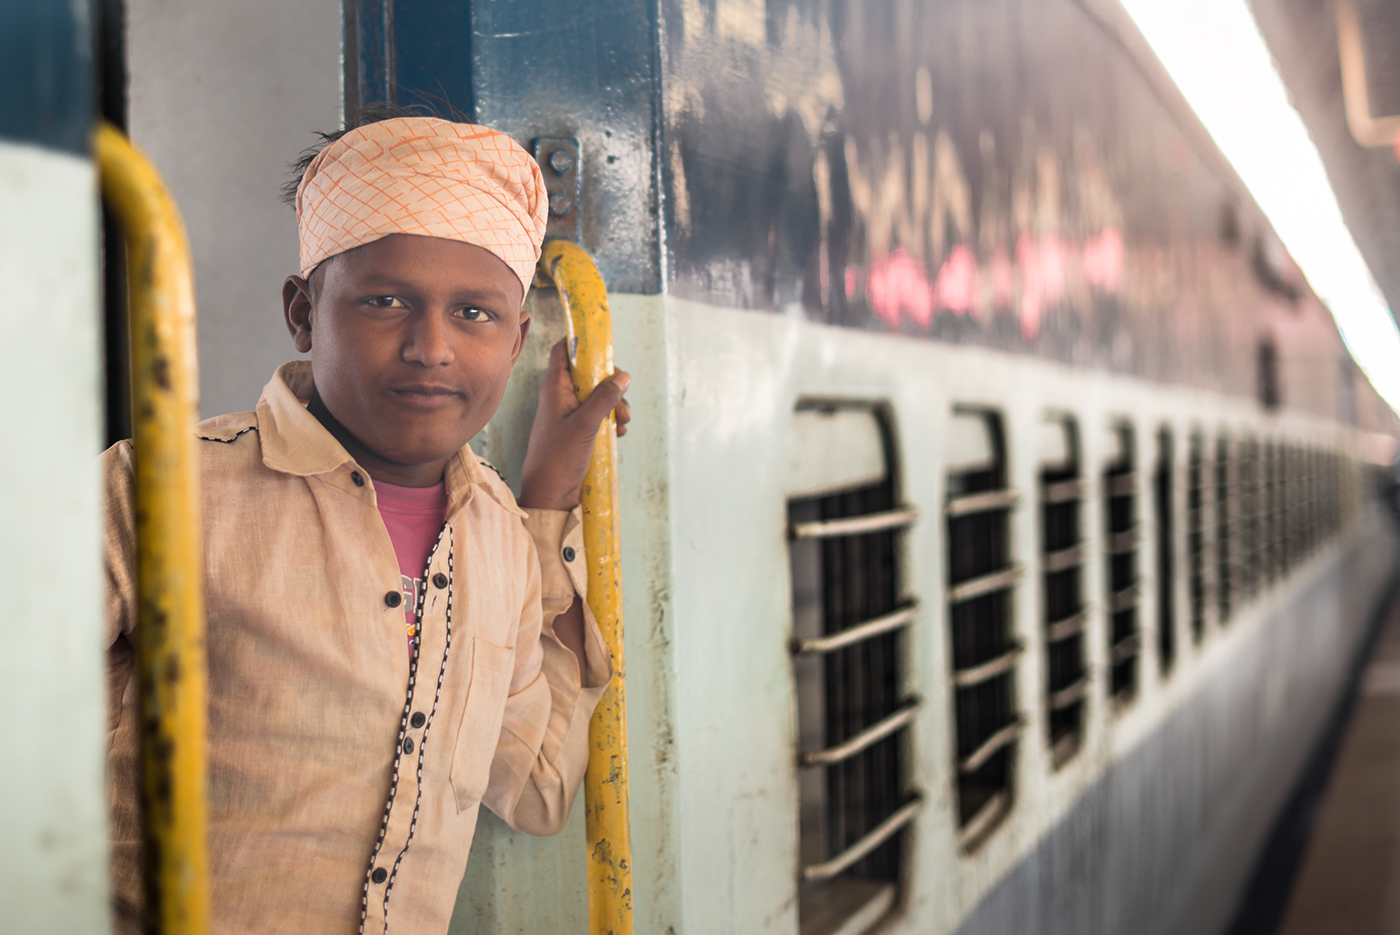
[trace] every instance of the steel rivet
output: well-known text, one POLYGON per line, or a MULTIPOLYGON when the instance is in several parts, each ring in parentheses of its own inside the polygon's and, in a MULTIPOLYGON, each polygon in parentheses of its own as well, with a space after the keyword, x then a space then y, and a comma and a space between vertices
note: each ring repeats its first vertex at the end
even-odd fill
POLYGON ((550 155, 548 161, 551 168, 557 173, 561 175, 569 171, 573 165, 573 160, 570 154, 564 149, 556 149, 550 155))

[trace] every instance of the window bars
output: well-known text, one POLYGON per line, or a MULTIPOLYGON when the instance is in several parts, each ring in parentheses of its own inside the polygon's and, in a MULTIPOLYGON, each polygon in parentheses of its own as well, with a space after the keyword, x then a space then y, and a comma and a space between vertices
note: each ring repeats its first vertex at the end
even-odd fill
POLYGON ((1015 705, 1015 669, 1024 649, 1015 640, 1013 629, 1013 595, 1022 569, 1012 563, 1009 516, 1018 499, 1007 487, 1005 448, 1001 418, 991 411, 958 411, 953 420, 962 424, 949 435, 970 440, 974 457, 951 460, 945 513, 948 532, 948 600, 955 728, 958 817, 962 847, 973 850, 1008 812, 1012 801, 1014 756, 1024 724, 1015 705))
POLYGON ((1231 615, 1236 577, 1233 571, 1233 561, 1238 545, 1231 533, 1235 510, 1232 493, 1231 444, 1229 438, 1223 434, 1217 439, 1214 463, 1215 513, 1216 598, 1218 620, 1222 625, 1228 623, 1231 615))
POLYGON ((1193 642, 1198 644, 1204 639, 1207 606, 1206 551, 1204 438, 1198 433, 1191 435, 1187 468, 1187 545, 1190 609, 1190 623, 1193 642))
POLYGON ((1085 555, 1081 519, 1084 484, 1081 474, 1077 423, 1069 416, 1050 418, 1044 428, 1053 442, 1053 456, 1041 458, 1040 485, 1041 541, 1044 595, 1044 640, 1047 663, 1046 698, 1048 738, 1052 766, 1056 768, 1068 761, 1081 746, 1085 703, 1089 681, 1085 661, 1084 636, 1088 618, 1082 592, 1085 555))
POLYGON ((1107 602, 1110 623, 1109 632, 1110 695, 1117 703, 1125 703, 1135 695, 1138 687, 1138 662, 1141 652, 1139 608, 1141 586, 1138 567, 1138 547, 1140 536, 1137 505, 1137 475, 1135 469, 1134 434, 1131 426, 1125 423, 1114 427, 1112 431, 1117 443, 1117 454, 1104 469, 1104 487, 1106 528, 1107 602))
POLYGON ((1158 431, 1158 458, 1153 481, 1156 540, 1156 576, 1158 657, 1160 670, 1164 673, 1170 671, 1175 661, 1176 649, 1175 624, 1175 582, 1174 461, 1173 438, 1171 430, 1164 426, 1158 431))
MULTIPOLYGON (((904 736, 920 710, 920 699, 903 693, 902 632, 917 618, 917 603, 902 596, 901 535, 917 518, 914 510, 899 506, 893 472, 876 483, 790 501, 788 510, 794 593, 794 634, 791 646, 798 690, 800 780, 802 787, 800 894, 801 932, 866 931, 893 905, 902 861, 902 834, 919 810, 920 796, 905 793, 904 736)), ((881 420, 888 466, 889 431, 881 420)))

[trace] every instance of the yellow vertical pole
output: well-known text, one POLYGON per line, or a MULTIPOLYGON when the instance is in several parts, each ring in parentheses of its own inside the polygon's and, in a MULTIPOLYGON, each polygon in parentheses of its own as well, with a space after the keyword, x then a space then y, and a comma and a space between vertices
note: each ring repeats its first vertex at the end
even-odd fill
POLYGON ((209 894, 206 839, 206 666, 204 636, 203 563, 195 424, 197 420, 195 309, 188 245, 176 206, 152 166, 118 130, 103 124, 93 138, 103 195, 124 232, 129 262, 138 597, 137 649, 142 720, 146 874, 146 930, 164 935, 203 935, 209 931, 209 894))
MULTIPOLYGON (((620 538, 616 460, 616 422, 611 414, 598 431, 581 495, 589 603, 614 662, 614 673, 589 726, 590 757, 585 780, 589 921, 589 935, 632 935, 632 888, 624 657, 620 579, 620 538)), ((610 310, 603 280, 589 254, 572 242, 557 240, 546 242, 539 265, 539 282, 557 286, 567 321, 572 376, 580 402, 614 372, 610 310)))

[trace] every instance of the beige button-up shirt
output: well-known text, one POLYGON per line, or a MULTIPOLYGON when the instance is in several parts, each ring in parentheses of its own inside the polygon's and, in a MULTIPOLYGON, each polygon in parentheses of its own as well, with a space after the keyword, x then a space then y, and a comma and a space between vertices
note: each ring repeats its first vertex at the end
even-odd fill
MULTIPOLYGON (((577 514, 521 509, 496 473, 464 447, 446 467, 447 518, 426 569, 418 605, 420 651, 412 659, 404 635, 404 608, 385 601, 402 590, 399 566, 368 475, 304 407, 312 387, 310 364, 302 360, 279 367, 254 411, 219 417, 201 424, 209 675, 209 822, 214 928, 216 933, 445 933, 482 802, 517 829, 543 835, 562 828, 587 763, 587 724, 612 670, 597 624, 586 612, 585 660, 577 660, 554 634, 552 622, 586 587, 577 514)), ((131 640, 135 619, 132 448, 121 442, 105 453, 110 713, 109 764, 114 894, 120 930, 137 932, 141 899, 137 705, 131 640)))

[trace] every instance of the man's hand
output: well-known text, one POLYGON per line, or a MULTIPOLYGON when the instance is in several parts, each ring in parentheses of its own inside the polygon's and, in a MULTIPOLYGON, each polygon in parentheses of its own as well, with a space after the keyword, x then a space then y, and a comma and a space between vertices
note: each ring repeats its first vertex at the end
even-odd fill
POLYGON ((570 510, 579 504, 581 486, 589 463, 598 426, 616 408, 617 435, 624 436, 631 411, 623 395, 630 383, 630 376, 621 370, 596 387, 584 403, 579 404, 569 370, 565 340, 561 339, 552 349, 523 465, 520 505, 527 508, 570 510))

